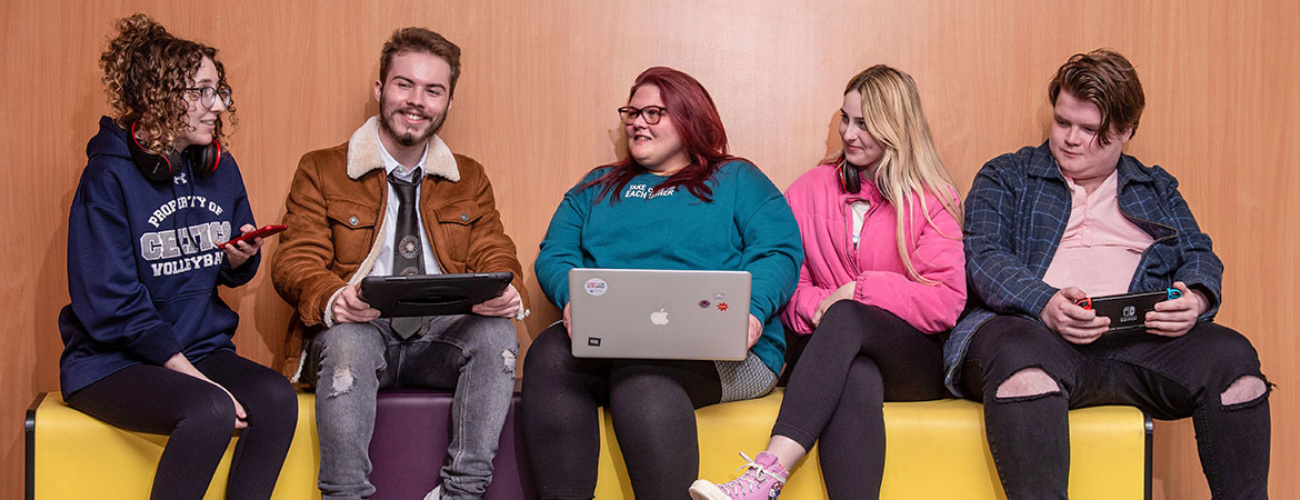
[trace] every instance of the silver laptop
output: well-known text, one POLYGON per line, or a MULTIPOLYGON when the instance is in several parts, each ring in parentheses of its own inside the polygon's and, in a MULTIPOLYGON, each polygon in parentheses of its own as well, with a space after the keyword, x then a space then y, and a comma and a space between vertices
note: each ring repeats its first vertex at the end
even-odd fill
POLYGON ((683 271, 575 268, 569 271, 572 353, 579 358, 684 359, 691 360, 744 360, 747 354, 751 274, 744 271, 683 271))

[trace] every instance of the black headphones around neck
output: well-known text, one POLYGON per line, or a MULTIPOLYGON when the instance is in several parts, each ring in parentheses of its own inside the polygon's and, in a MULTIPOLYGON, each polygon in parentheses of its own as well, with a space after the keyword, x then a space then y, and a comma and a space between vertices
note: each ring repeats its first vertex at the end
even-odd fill
POLYGON ((142 146, 136 136, 135 131, 137 123, 132 123, 129 135, 128 146, 132 160, 146 178, 154 182, 162 182, 170 180, 180 171, 183 161, 188 162, 196 174, 204 176, 209 175, 217 169, 221 158, 221 145, 214 140, 206 146, 192 145, 179 152, 169 146, 164 153, 155 152, 142 146))
POLYGON ((841 158, 838 167, 840 183, 842 188, 848 193, 858 193, 861 189, 861 181, 859 169, 850 163, 845 159, 841 158))

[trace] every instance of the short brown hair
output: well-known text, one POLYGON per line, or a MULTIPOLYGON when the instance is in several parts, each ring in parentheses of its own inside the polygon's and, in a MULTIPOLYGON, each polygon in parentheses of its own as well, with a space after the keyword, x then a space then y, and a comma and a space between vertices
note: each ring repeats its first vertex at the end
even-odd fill
POLYGON ((1109 144, 1112 132, 1122 132, 1129 129, 1135 132, 1145 105, 1144 93, 1136 71, 1131 63, 1122 54, 1106 49, 1099 49, 1085 54, 1076 54, 1060 67, 1049 85, 1049 98, 1054 107, 1061 91, 1068 92, 1071 96, 1097 105, 1101 114, 1100 133, 1098 137, 1102 145, 1109 144))
POLYGON ((449 64, 451 70, 449 95, 453 95, 460 72, 460 57, 461 51, 458 46, 437 33, 423 28, 409 27, 395 31, 389 41, 385 43, 381 53, 380 81, 385 83, 392 59, 397 55, 409 52, 421 52, 430 54, 441 58, 449 64))

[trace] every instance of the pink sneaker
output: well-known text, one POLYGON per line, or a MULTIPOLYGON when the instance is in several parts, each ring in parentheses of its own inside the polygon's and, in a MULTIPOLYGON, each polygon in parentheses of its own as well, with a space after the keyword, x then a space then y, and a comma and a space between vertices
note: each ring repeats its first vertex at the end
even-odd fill
POLYGON ((697 480, 690 488, 691 497, 696 500, 774 500, 778 498, 782 489, 788 478, 789 472, 779 464, 775 455, 762 451, 755 459, 751 459, 742 452, 740 454, 748 463, 741 468, 749 468, 746 472, 735 480, 721 484, 715 484, 706 480, 697 480))

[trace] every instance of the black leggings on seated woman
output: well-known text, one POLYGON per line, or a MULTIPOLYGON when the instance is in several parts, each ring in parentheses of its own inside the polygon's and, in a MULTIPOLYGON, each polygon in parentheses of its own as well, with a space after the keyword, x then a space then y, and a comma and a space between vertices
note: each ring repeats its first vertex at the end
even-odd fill
POLYGON ((828 309, 805 348, 790 379, 773 434, 788 437, 807 449, 819 442, 819 458, 827 490, 831 498, 876 498, 879 494, 884 468, 885 446, 883 402, 931 400, 948 396, 943 383, 942 344, 937 336, 924 334, 893 314, 879 308, 843 299, 828 309))
POLYGON ((598 407, 606 407, 612 415, 615 432, 637 499, 688 499, 688 488, 698 476, 699 452, 694 409, 720 402, 722 395, 721 381, 713 361, 605 359, 574 358, 566 329, 557 323, 543 332, 531 345, 524 365, 522 413, 527 449, 539 497, 544 500, 577 500, 594 498, 600 449, 598 407))
MULTIPOLYGON (((236 417, 233 402, 221 389, 205 381, 155 365, 134 365, 118 371, 68 396, 67 403, 72 407, 122 429, 170 435, 155 474, 150 499, 201 499, 207 491, 213 475, 231 439, 236 417)), ((231 392, 246 410, 248 427, 242 430, 234 452, 227 487, 226 499, 267 499, 271 495, 293 437, 297 421, 297 399, 292 385, 279 373, 228 351, 219 351, 193 364, 199 371, 231 392)))

